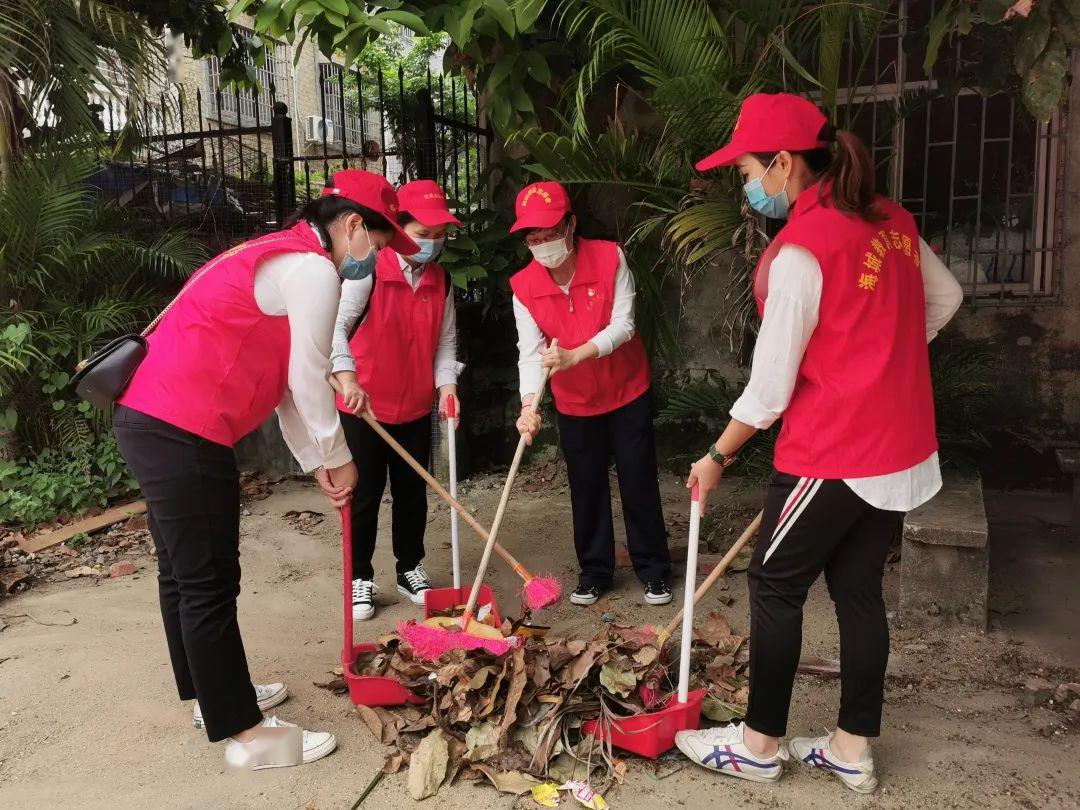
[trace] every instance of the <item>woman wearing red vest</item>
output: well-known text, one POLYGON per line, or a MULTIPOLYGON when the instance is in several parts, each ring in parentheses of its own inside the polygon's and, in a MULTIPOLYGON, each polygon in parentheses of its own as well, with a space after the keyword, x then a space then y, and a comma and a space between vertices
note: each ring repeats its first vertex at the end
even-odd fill
POLYGON ((435 260, 443 248, 448 226, 462 224, 450 212, 445 194, 433 180, 417 180, 400 187, 398 223, 420 248, 403 252, 391 246, 379 252, 375 272, 370 278, 343 283, 332 358, 335 380, 343 395, 337 399, 346 438, 359 467, 359 481, 352 501, 353 531, 353 618, 363 621, 374 616, 374 570, 372 564, 377 534, 379 508, 388 475, 392 494, 392 541, 396 560, 396 589, 415 604, 424 604, 424 593, 430 587, 423 563, 427 508, 426 483, 357 415, 366 409, 416 458, 426 464, 431 453, 431 406, 438 390, 440 416, 445 418, 448 398, 456 396, 460 365, 456 360, 456 324, 453 291, 449 276, 435 260))
POLYGON ((260 769, 314 761, 334 750, 337 742, 331 733, 306 731, 261 713, 286 699, 284 684, 252 685, 237 621, 236 600, 240 590, 239 537, 239 479, 233 445, 276 410, 285 439, 304 470, 316 470, 316 480, 335 506, 346 505, 358 474, 345 441, 329 381, 332 333, 341 279, 371 274, 377 250, 388 244, 410 253, 416 246, 396 225, 397 201, 392 187, 380 176, 356 170, 336 172, 323 196, 302 208, 284 230, 246 242, 219 255, 197 271, 148 337, 149 351, 118 402, 113 425, 120 449, 143 489, 158 556, 160 603, 174 676, 181 700, 195 699, 194 720, 212 742, 229 739, 224 755, 230 764, 260 769))
POLYGON ((774 783, 789 756, 837 775, 851 789, 866 794, 877 787, 868 739, 879 734, 889 640, 881 580, 888 548, 902 529, 904 513, 931 499, 941 486, 927 344, 950 319, 963 300, 960 286, 919 235, 911 214, 874 191, 874 168, 868 151, 853 133, 835 130, 811 102, 790 94, 757 94, 745 99, 729 144, 696 165, 699 170, 736 164, 743 176, 748 203, 765 216, 788 220, 760 260, 753 285, 762 320, 747 388, 732 408, 729 426, 692 469, 686 486, 699 485, 703 502, 746 441, 782 416, 783 422, 775 450, 775 468, 749 573, 751 613, 750 696, 744 725, 678 734, 677 745, 697 764, 738 777, 774 783), (801 643, 802 608, 809 588, 823 571, 836 610, 841 640, 841 703, 834 734, 782 742, 801 643))
POLYGON ((612 454, 617 470, 629 552, 636 573, 645 586, 645 602, 654 605, 668 604, 672 597, 667 581, 670 564, 659 490, 652 419, 651 375, 643 343, 635 332, 633 316, 634 282, 621 248, 613 242, 576 237, 576 221, 565 188, 553 181, 530 184, 518 194, 513 232, 525 231, 525 242, 535 258, 510 279, 518 334, 520 389, 523 404, 517 427, 530 443, 541 428, 540 418, 527 411, 546 367, 552 369, 551 388, 556 407, 561 448, 566 459, 571 495, 575 543, 580 569, 580 583, 570 597, 573 604, 592 605, 609 586, 614 574, 614 538, 608 470, 612 454), (556 348, 546 348, 554 338, 560 342, 556 348))

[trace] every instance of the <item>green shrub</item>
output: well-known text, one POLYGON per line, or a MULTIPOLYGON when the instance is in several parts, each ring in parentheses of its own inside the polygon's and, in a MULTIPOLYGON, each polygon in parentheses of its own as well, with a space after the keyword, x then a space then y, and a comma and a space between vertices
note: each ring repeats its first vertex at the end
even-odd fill
POLYGON ((74 515, 93 507, 105 507, 111 500, 132 494, 138 487, 120 455, 114 438, 106 435, 87 453, 74 454, 53 448, 47 448, 33 458, 14 461, 0 461, 0 523, 7 525, 25 525, 30 528, 63 515, 74 515))

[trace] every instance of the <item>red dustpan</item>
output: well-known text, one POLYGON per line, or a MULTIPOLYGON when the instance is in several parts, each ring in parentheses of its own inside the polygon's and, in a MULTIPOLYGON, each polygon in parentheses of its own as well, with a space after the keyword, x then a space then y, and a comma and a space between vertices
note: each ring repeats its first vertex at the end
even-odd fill
POLYGON ((348 685, 350 697, 354 704, 370 706, 393 706, 407 704, 423 704, 427 701, 414 693, 393 677, 362 675, 355 670, 355 662, 358 655, 377 652, 378 646, 368 643, 354 644, 354 622, 352 614, 351 591, 352 559, 351 512, 347 506, 339 511, 342 526, 344 595, 344 642, 341 656, 344 681, 348 685))
MULTIPOLYGON (((453 588, 428 589, 425 593, 425 619, 452 609, 464 606, 469 597, 469 588, 461 588, 458 512, 450 507, 453 588)), ((453 499, 457 497, 456 419, 457 402, 456 397, 450 396, 447 401, 447 426, 449 466, 449 491, 453 499)), ((496 626, 500 626, 502 621, 497 608, 493 592, 490 586, 482 585, 478 597, 478 606, 490 605, 496 626)))
POLYGON ((600 738, 609 740, 614 746, 648 758, 655 758, 674 747, 676 733, 685 730, 697 730, 700 724, 702 702, 707 690, 688 691, 693 618, 701 512, 696 485, 691 493, 690 527, 686 566, 678 690, 677 694, 670 696, 661 709, 613 721, 609 724, 603 724, 598 720, 591 720, 582 725, 584 731, 600 738))

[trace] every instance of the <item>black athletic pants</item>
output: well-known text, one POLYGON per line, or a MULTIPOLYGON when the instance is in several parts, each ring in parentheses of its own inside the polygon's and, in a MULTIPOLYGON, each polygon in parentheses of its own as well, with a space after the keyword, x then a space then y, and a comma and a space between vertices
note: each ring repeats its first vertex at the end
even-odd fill
MULTIPOLYGON (((348 445, 358 469, 358 482, 351 501, 352 520, 353 579, 374 579, 372 562, 377 537, 379 509, 389 472, 392 501, 392 540, 397 572, 401 573, 416 568, 424 557, 424 535, 427 523, 427 486, 425 481, 379 436, 362 419, 351 414, 341 413, 341 420, 348 445)), ((429 463, 432 433, 430 415, 412 422, 382 425, 419 463, 427 467, 429 463)))
POLYGON ((792 688, 801 651, 803 605, 809 588, 823 571, 838 619, 841 647, 841 702, 837 727, 852 734, 870 737, 879 735, 889 636, 882 591, 882 578, 889 545, 902 529, 903 513, 876 509, 857 496, 842 480, 811 479, 776 473, 768 490, 761 527, 749 571, 750 609, 750 689, 746 725, 761 733, 777 737, 785 735, 792 688))
POLYGON ((236 600, 240 590, 239 535, 240 488, 235 456, 231 448, 210 441, 142 413, 120 406, 114 415, 114 430, 121 453, 139 482, 148 506, 148 524, 157 548, 159 598, 169 652, 180 699, 198 698, 210 742, 219 741, 258 724, 262 718, 251 681, 237 620, 236 600))
POLYGON ((652 392, 647 392, 626 405, 603 415, 580 417, 557 414, 560 442, 567 464, 572 506, 575 545, 583 585, 606 587, 615 575, 614 534, 608 468, 613 453, 619 484, 629 553, 637 575, 643 581, 667 579, 670 567, 666 530, 661 506, 652 418, 652 392))

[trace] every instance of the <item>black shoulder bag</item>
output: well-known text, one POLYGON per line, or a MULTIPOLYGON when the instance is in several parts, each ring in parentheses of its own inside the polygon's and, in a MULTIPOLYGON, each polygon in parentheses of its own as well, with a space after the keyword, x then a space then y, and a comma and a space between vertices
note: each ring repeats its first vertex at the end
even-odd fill
POLYGON ((212 261, 199 270, 176 296, 141 333, 123 335, 112 340, 88 358, 79 363, 71 382, 79 396, 100 410, 108 410, 123 393, 148 351, 148 343, 146 337, 160 322, 182 295, 218 261, 212 261))

